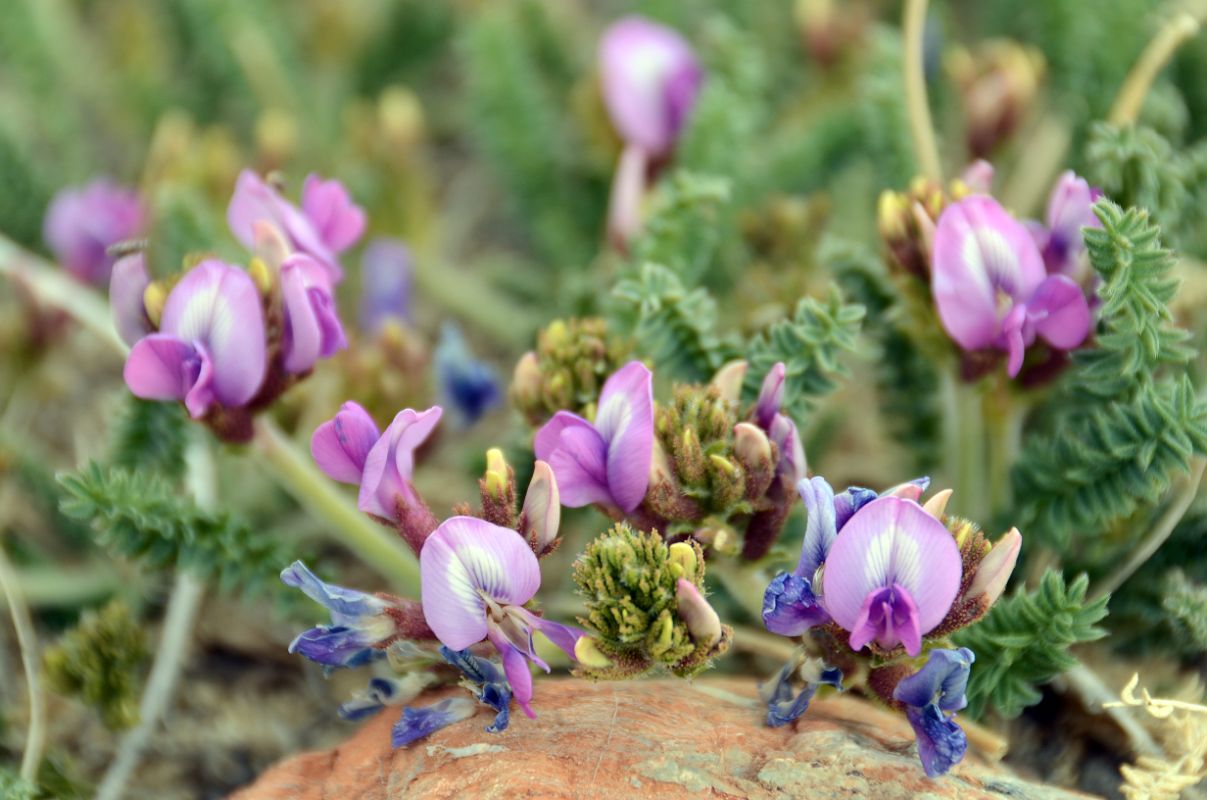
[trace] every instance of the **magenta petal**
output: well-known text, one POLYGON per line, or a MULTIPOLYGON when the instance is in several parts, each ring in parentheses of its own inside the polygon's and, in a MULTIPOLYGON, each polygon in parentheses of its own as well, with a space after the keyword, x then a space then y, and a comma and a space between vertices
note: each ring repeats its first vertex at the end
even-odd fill
POLYGON ((611 505, 614 501, 607 482, 608 460, 608 447, 595 428, 574 426, 562 431, 558 448, 551 453, 547 460, 556 477, 561 501, 566 507, 575 508, 593 504, 611 505))
POLYGON ((345 187, 337 180, 323 180, 311 173, 305 180, 302 193, 302 209, 328 247, 335 252, 340 252, 355 243, 363 233, 366 222, 364 211, 353 203, 345 187))
POLYGON ((319 468, 332 479, 346 483, 358 484, 361 480, 365 462, 369 452, 380 436, 377 426, 366 410, 355 402, 349 401, 343 404, 339 412, 331 419, 317 427, 311 439, 311 454, 319 468))
MULTIPOLYGON (((630 512, 640 505, 648 486, 654 439, 652 375, 648 368, 639 361, 632 361, 613 374, 605 383, 601 392, 595 426, 607 446, 606 482, 613 499, 624 512, 630 512)), ((569 494, 558 478, 563 497, 569 494)))
POLYGON ((857 651, 873 641, 886 650, 894 648, 899 644, 903 645, 909 655, 917 656, 921 649, 921 635, 917 607, 908 591, 896 583, 890 587, 873 590, 865 599, 851 632, 848 646, 857 651))
POLYGON ((138 397, 151 400, 184 400, 196 382, 201 370, 201 355, 193 345, 168 334, 152 334, 138 341, 131 350, 123 370, 123 377, 130 391, 138 397))
POLYGON ((559 411, 544 425, 539 429, 534 439, 534 453, 537 459, 547 461, 552 454, 560 445, 562 431, 571 427, 580 427, 594 430, 594 426, 583 418, 568 411, 559 411))
POLYGON ((894 497, 881 497, 864 506, 854 514, 840 532, 830 550, 823 575, 823 603, 830 614, 845 630, 853 631, 858 623, 866 600, 875 591, 898 585, 906 591, 916 607, 920 633, 925 634, 941 622, 956 597, 962 574, 962 561, 954 539, 945 526, 925 511, 915 502, 894 497))
POLYGON ((1101 222, 1093 212, 1092 208, 1095 201, 1101 196, 1101 192, 1092 188, 1085 179, 1079 177, 1070 169, 1060 175, 1050 195, 1046 219, 1048 227, 1059 235, 1066 237, 1072 249, 1082 249, 1081 227, 1101 227, 1101 222))
POLYGON ((425 620, 443 644, 454 650, 461 650, 485 638, 488 632, 486 597, 500 605, 522 605, 533 597, 540 585, 540 573, 537 559, 525 541, 516 532, 473 517, 457 516, 445 521, 427 539, 420 554, 421 595, 425 620))
POLYGON ((1027 230, 990 197, 977 195, 949 205, 939 218, 934 237, 932 264, 932 290, 941 321, 950 336, 965 350, 974 350, 993 346, 1000 331, 1001 312, 999 308, 1001 294, 1024 303, 1045 277, 1045 268, 1039 251, 1027 230))
POLYGON ((263 381, 267 366, 266 336, 260 295, 250 277, 240 269, 212 259, 201 262, 190 270, 173 288, 167 299, 161 320, 160 331, 185 341, 202 343, 213 362, 213 386, 215 398, 225 407, 240 407, 256 395, 263 381))
POLYGON ((328 357, 346 345, 346 339, 334 305, 329 280, 323 267, 307 254, 293 254, 282 264, 280 274, 286 326, 284 352, 284 367, 291 373, 301 373, 310 370, 320 357, 328 357))
POLYGON ((116 330, 124 342, 131 346, 151 331, 150 325, 145 312, 144 296, 146 288, 150 282, 144 255, 140 252, 123 257, 114 264, 109 286, 109 297, 111 312, 116 330))
POLYGON ((785 387, 786 368, 784 362, 777 362, 765 377, 756 403, 755 418, 759 426, 765 430, 769 430, 775 417, 779 412, 783 404, 785 387))
POLYGON ((1093 323, 1090 309, 1082 289, 1070 278, 1062 274, 1049 277, 1039 286, 1027 305, 1027 314, 1037 333, 1057 349, 1067 350, 1078 347, 1089 334, 1093 323))
POLYGON ((491 641, 502 656, 503 668, 514 698, 528 717, 533 718, 537 717, 530 705, 533 695, 533 684, 531 672, 527 661, 521 651, 508 642, 504 637, 491 633, 491 641))
POLYGON ((414 450, 424 442, 438 423, 443 410, 437 405, 423 412, 406 409, 398 413, 387 429, 372 447, 366 456, 358 501, 360 511, 391 520, 398 518, 398 500, 408 501, 414 496, 410 486, 414 461, 414 450))

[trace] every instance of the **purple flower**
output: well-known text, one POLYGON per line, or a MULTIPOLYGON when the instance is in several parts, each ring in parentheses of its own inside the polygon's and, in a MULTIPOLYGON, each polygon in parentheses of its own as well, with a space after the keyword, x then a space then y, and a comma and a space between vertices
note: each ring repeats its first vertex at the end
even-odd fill
POLYGON ((322 181, 313 175, 307 177, 303 192, 303 210, 285 200, 274 188, 250 170, 244 170, 239 176, 227 213, 228 225, 234 235, 245 247, 252 249, 256 244, 255 226, 257 222, 268 222, 285 234, 293 248, 314 258, 327 270, 329 281, 333 284, 342 279, 342 270, 336 254, 352 244, 363 231, 365 221, 363 211, 351 204, 345 189, 336 181, 322 181))
POLYGON ((1046 216, 1046 224, 1030 223, 1028 228, 1041 252, 1048 273, 1066 275, 1079 281, 1087 266, 1082 228, 1101 228, 1101 222, 1093 212, 1093 205, 1104 193, 1070 170, 1060 176, 1050 195, 1046 216))
POLYGON ((793 677, 797 672, 797 662, 793 660, 787 663, 770 682, 760 686, 760 694, 767 708, 766 724, 770 727, 780 727, 797 719, 806 711, 813 696, 822 685, 830 685, 842 691, 842 673, 838 668, 827 667, 816 661, 808 661, 799 668, 805 683, 799 693, 794 694, 792 684, 793 677))
POLYGON ((397 619, 389 613, 392 604, 384 599, 355 590, 325 583, 319 579, 299 560, 281 572, 281 581, 291 587, 298 588, 310 598, 327 608, 331 615, 331 624, 315 626, 299 634, 289 646, 289 653, 296 652, 311 660, 329 667, 344 667, 357 666, 373 660, 385 651, 378 648, 399 635, 397 619))
POLYGON ((295 253, 284 260, 280 269, 281 290, 284 310, 283 365, 287 372, 295 374, 308 372, 320 358, 328 358, 348 345, 332 293, 332 287, 327 271, 318 261, 303 253, 295 253))
POLYGON ((150 281, 143 252, 139 252, 121 258, 114 264, 109 285, 109 301, 115 328, 124 342, 131 346, 152 331, 145 309, 144 296, 150 281))
POLYGON ((1025 349, 1039 336, 1055 348, 1065 350, 1079 346, 1089 333, 1093 321, 1086 298, 1077 284, 1065 275, 1047 276, 1041 253, 1027 230, 989 196, 973 196, 949 205, 940 216, 934 238, 932 273, 932 290, 941 320, 948 334, 966 351, 994 348, 1008 352, 1008 373, 1016 377, 1022 366, 1025 349))
POLYGON ((358 507, 361 511, 391 521, 399 520, 405 507, 420 502, 411 483, 414 466, 414 453, 433 431, 441 418, 442 410, 438 405, 422 412, 406 409, 400 412, 369 450, 365 458, 361 479, 358 507))
POLYGON ((425 737, 451 724, 467 719, 475 713, 475 704, 466 697, 454 697, 442 700, 432 705, 416 709, 408 707, 403 709, 402 718, 392 727, 392 747, 399 748, 425 737))
POLYGON ((84 186, 63 190, 56 194, 47 210, 43 227, 43 239, 58 261, 78 280, 102 286, 108 281, 115 259, 106 252, 110 246, 137 236, 142 232, 146 215, 138 194, 103 177, 84 186))
POLYGON ((211 258, 195 266, 174 286, 166 301, 158 332, 140 339, 132 349, 124 369, 124 379, 134 395, 152 400, 183 400, 193 418, 203 417, 214 403, 230 409, 243 406, 255 397, 264 379, 267 361, 264 319, 260 296, 250 277, 240 269, 211 258))
POLYGON ((928 661, 920 671, 900 681, 894 691, 893 698, 906 705, 906 714, 915 732, 919 749, 919 756, 927 775, 932 778, 942 775, 963 758, 967 747, 966 735, 946 712, 955 712, 967 706, 966 691, 971 665, 975 660, 973 652, 965 647, 958 650, 938 649, 930 651, 928 661))
POLYGON ((410 320, 411 314, 412 257, 409 250, 401 241, 385 238, 377 238, 368 243, 362 256, 360 318, 361 329, 372 333, 380 329, 384 323, 390 320, 410 320))
POLYGON ((598 504, 617 508, 628 514, 640 505, 648 487, 654 440, 652 374, 641 362, 632 361, 613 374, 603 385, 594 424, 569 411, 560 411, 536 433, 534 447, 537 458, 549 463, 554 472, 563 504, 570 508, 598 504))
POLYGON ((549 671, 548 665, 536 655, 533 645, 533 631, 540 631, 573 658, 575 643, 582 634, 579 630, 537 616, 523 607, 535 594, 541 582, 538 560, 524 539, 514 531, 473 517, 457 516, 443 522, 427 539, 420 554, 421 592, 424 615, 431 629, 446 647, 459 652, 487 638, 502 655, 504 670, 516 699, 529 717, 534 716, 529 704, 532 698, 532 681, 528 660, 549 671))
POLYGON ((779 453, 779 461, 777 465, 777 474, 786 478, 793 486, 805 477, 807 470, 807 463, 797 428, 793 420, 782 412, 785 390, 786 368, 783 362, 777 362, 765 376, 755 407, 754 422, 767 433, 769 440, 776 445, 779 453))
POLYGON ((434 366, 441 393, 446 402, 452 405, 460 419, 467 425, 473 424, 486 412, 498 404, 502 400, 497 377, 489 364, 475 358, 459 329, 451 322, 442 326, 441 338, 434 353, 434 366))
POLYGON ((655 158, 665 155, 670 151, 690 114, 703 78, 703 72, 690 45, 678 32, 633 14, 620 20, 606 30, 600 43, 599 62, 604 100, 614 126, 624 141, 655 158))
POLYGON ((346 401, 332 419, 319 425, 313 433, 311 441, 311 455, 321 470, 332 479, 343 483, 361 484, 365 463, 369 453, 380 437, 380 433, 373 419, 363 407, 352 401, 346 401))
POLYGON ((825 564, 822 601, 831 618, 850 633, 849 646, 856 651, 873 641, 886 651, 902 644, 910 656, 921 653, 921 637, 939 624, 950 609, 958 591, 962 575, 962 562, 956 542, 944 525, 911 500, 887 496, 876 499, 855 512, 831 545, 825 564))

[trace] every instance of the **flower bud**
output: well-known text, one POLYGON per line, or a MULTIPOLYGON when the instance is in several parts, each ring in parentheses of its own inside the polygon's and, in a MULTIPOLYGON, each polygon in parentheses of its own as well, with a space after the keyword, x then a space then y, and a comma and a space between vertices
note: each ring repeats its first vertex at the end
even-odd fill
POLYGON ((745 483, 743 471, 739 466, 723 456, 716 454, 708 456, 708 462, 710 466, 710 484, 712 488, 714 506, 721 508, 726 508, 742 499, 745 494, 745 483))
POLYGON ((699 546, 688 542, 677 542, 669 545, 669 552, 670 562, 682 569, 678 577, 694 580, 696 575, 698 564, 697 550, 699 546))
POLYGON ((113 266, 109 288, 110 307, 115 327, 123 341, 132 346, 136 342, 151 331, 144 306, 144 296, 150 281, 144 255, 140 252, 120 258, 113 266))
POLYGON ((784 402, 785 388, 786 368, 783 362, 777 362, 765 377, 756 403, 755 420, 765 430, 769 430, 774 418, 780 411, 784 402))
POLYGON ((486 457, 485 490, 494 497, 501 497, 506 490, 508 479, 508 466, 501 450, 497 448, 492 448, 487 451, 486 457))
POLYGON ((701 647, 709 649, 721 640, 722 628, 719 617, 695 584, 681 577, 677 583, 676 599, 679 616, 684 620, 693 640, 701 647))
POLYGON ((740 401, 741 389, 748 370, 748 363, 743 360, 736 360, 727 363, 720 368, 711 380, 710 385, 718 390, 723 399, 735 404, 740 401))
POLYGON ((160 281, 153 281, 147 285, 143 295, 143 304, 148 319, 153 329, 158 329, 166 303, 169 289, 160 281))
POLYGON ((746 473, 746 500, 753 500, 764 495, 774 477, 776 466, 776 457, 771 442, 763 430, 751 423, 743 422, 734 426, 734 454, 746 473))
POLYGON ((1045 68, 1043 56, 1036 50, 1012 41, 997 40, 985 43, 975 52, 957 48, 947 59, 947 66, 962 96, 969 150, 978 158, 986 157, 1003 141, 1016 133, 1036 98, 1045 68))
POLYGON ((535 352, 529 351, 522 356, 516 365, 513 374, 510 392, 513 404, 522 410, 527 409, 539 403, 541 395, 542 380, 538 357, 535 352))
POLYGON ((479 482, 480 494, 484 519, 502 527, 512 528, 516 527, 516 490, 514 472, 506 462, 501 450, 493 448, 486 453, 487 467, 483 478, 479 482))
POLYGON ((574 656, 577 661, 584 666, 592 668, 601 669, 611 666, 611 660, 603 654, 593 638, 588 636, 581 636, 575 644, 574 656))
POLYGON ((538 557, 549 553, 556 545, 560 523, 560 500, 558 486, 551 467, 546 462, 539 460, 535 462, 533 476, 525 496, 521 517, 522 533, 538 557))
POLYGON ((942 521, 948 502, 953 493, 953 489, 946 489, 937 493, 933 496, 923 505, 923 509, 938 520, 942 521))
POLYGON ((980 563, 966 594, 970 599, 982 595, 986 597, 988 605, 992 605, 1001 595, 1016 564, 1023 540, 1017 528, 1013 528, 996 543, 980 563))
POLYGON ((705 480, 706 474, 705 454, 695 430, 691 428, 685 428, 678 440, 678 446, 675 460, 679 473, 689 484, 700 484, 705 480))

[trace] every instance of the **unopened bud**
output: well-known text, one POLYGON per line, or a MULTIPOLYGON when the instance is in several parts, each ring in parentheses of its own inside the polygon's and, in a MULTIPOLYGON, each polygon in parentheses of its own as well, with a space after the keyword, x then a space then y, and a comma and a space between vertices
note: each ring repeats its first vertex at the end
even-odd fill
POLYGON ((953 493, 953 489, 946 489, 937 493, 926 501, 922 508, 936 519, 942 521, 948 503, 953 493))
POLYGON ((693 428, 686 428, 679 438, 679 446, 676 455, 676 465, 681 476, 690 484, 701 484, 706 478, 706 468, 704 452, 698 437, 693 428))
POLYGON ((147 285, 143 295, 143 301, 148 320, 155 329, 159 328, 168 293, 166 286, 160 281, 154 281, 147 285))
POLYGON ((555 476, 550 466, 544 461, 539 460, 535 462, 533 476, 525 496, 521 518, 524 528, 522 532, 536 554, 540 556, 551 550, 557 538, 560 524, 560 501, 558 488, 555 476))
POLYGON ((718 615, 694 583, 681 577, 677 582, 676 589, 677 608, 680 617, 686 624, 693 640, 701 647, 710 650, 722 637, 722 626, 718 615))
POLYGON ((744 422, 737 424, 734 428, 734 453, 742 465, 750 472, 765 468, 770 469, 774 467, 772 445, 765 432, 754 424, 744 422))
POLYGON ((502 451, 497 448, 492 448, 487 451, 486 457, 487 465, 485 475, 485 490, 493 497, 500 498, 506 493, 508 482, 508 468, 502 451))
POLYGON ((250 261, 248 267, 248 273, 261 295, 266 297, 271 294, 273 286, 273 277, 271 272, 264 260, 258 257, 253 257, 250 261))
POLYGON ((727 508, 744 497, 745 493, 745 483, 743 471, 738 465, 721 455, 714 454, 709 456, 709 462, 711 469, 710 481, 713 494, 713 504, 720 508, 727 508))
POLYGON ((522 411, 527 412, 531 406, 539 401, 541 390, 541 372, 536 352, 529 351, 523 355, 517 363, 513 372, 511 392, 514 401, 522 411))
POLYGON ((1003 592, 1016 564, 1021 547, 1022 537, 1017 528, 1013 528, 996 542, 980 563, 965 596, 972 598, 982 595, 986 597, 989 605, 993 604, 1003 592))
POLYGON ((588 636, 582 636, 577 640, 574 650, 574 656, 577 661, 584 666, 592 668, 601 669, 611 666, 612 662, 599 648, 594 639, 588 636))
POLYGON ((742 386, 748 370, 748 363, 743 360, 736 360, 727 363, 720 368, 711 380, 710 385, 717 389, 723 399, 735 404, 740 401, 742 386))
POLYGON ((669 559, 672 565, 679 568, 678 577, 694 580, 698 566, 697 549, 698 545, 687 542, 677 542, 669 545, 669 559))
POLYGON ((649 475, 649 485, 654 486, 661 484, 673 485, 673 474, 668 456, 660 441, 655 438, 653 444, 649 475))

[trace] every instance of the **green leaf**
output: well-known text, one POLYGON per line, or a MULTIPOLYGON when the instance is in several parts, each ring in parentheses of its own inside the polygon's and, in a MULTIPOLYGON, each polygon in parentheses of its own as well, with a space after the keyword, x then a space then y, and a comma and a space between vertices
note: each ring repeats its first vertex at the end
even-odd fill
POLYGON ((134 471, 141 471, 162 476, 166 481, 177 482, 183 477, 185 466, 185 454, 190 428, 182 406, 178 403, 147 401, 130 396, 115 425, 111 450, 111 465, 134 471))

